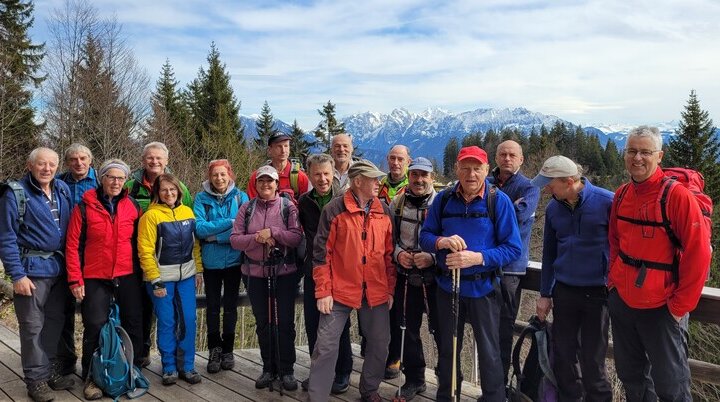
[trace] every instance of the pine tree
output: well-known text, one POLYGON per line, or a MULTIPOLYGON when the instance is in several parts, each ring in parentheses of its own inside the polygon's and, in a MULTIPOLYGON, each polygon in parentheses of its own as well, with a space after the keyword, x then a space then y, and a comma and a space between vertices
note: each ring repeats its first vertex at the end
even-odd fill
POLYGON ((676 135, 670 140, 667 152, 664 156, 663 166, 684 166, 700 171, 705 179, 705 190, 715 203, 720 202, 720 153, 720 138, 717 133, 708 112, 701 109, 695 90, 691 90, 685 110, 681 114, 681 120, 676 135))
POLYGON ((261 110, 260 118, 256 122, 256 129, 258 136, 254 141, 256 149, 263 150, 267 148, 269 138, 278 132, 275 126, 274 116, 272 115, 270 107, 267 101, 265 101, 261 110))
POLYGON ((297 120, 294 120, 291 130, 290 151, 290 155, 301 160, 303 166, 305 165, 305 161, 309 153, 310 148, 313 144, 305 139, 305 132, 299 127, 297 120))
POLYGON ((0 153, 3 157, 0 161, 0 179, 21 174, 24 165, 17 163, 16 157, 25 157, 38 143, 38 136, 43 126, 35 123, 35 112, 32 106, 32 88, 37 87, 45 78, 36 74, 44 55, 44 44, 34 44, 27 35, 34 22, 32 15, 34 7, 32 3, 19 0, 1 0, 0 5, 0 153), (11 159, 8 155, 14 155, 11 159))
POLYGON ((331 138, 337 134, 345 133, 344 123, 337 121, 335 114, 335 104, 328 100, 327 104, 323 106, 322 110, 318 110, 318 112, 322 118, 318 126, 314 132, 316 139, 315 145, 319 147, 322 152, 329 154, 331 138))
POLYGON ((443 175, 448 179, 453 179, 455 176, 455 165, 459 151, 458 141, 456 137, 452 137, 447 143, 444 150, 443 159, 443 175))

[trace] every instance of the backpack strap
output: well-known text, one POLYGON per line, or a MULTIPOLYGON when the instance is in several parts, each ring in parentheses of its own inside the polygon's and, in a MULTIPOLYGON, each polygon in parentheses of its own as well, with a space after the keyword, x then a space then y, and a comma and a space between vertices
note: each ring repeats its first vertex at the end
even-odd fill
POLYGON ((11 180, 6 183, 9 188, 13 191, 15 197, 18 213, 18 217, 17 221, 20 228, 25 226, 24 218, 27 208, 27 199, 25 191, 21 184, 17 181, 11 180))
POLYGON ((551 366, 551 361, 549 355, 550 335, 551 331, 547 325, 551 325, 547 322, 542 323, 540 328, 534 333, 535 341, 537 342, 538 362, 544 376, 557 388, 557 381, 555 377, 554 372, 551 366))
POLYGON ((524 328, 520 335, 518 337, 512 351, 512 355, 511 362, 513 369, 513 375, 518 379, 517 381, 518 383, 523 382, 524 376, 521 366, 520 368, 520 356, 521 352, 525 339, 528 335, 532 336, 533 333, 538 330, 534 325, 531 318, 531 321, 528 326, 524 328))
POLYGON ((136 198, 139 193, 141 185, 140 181, 136 179, 133 181, 133 185, 131 187, 129 194, 132 198, 136 198))
POLYGON ((394 226, 393 230, 394 234, 394 239, 400 240, 400 227, 402 220, 402 216, 404 209, 405 197, 404 193, 398 197, 395 210, 394 211, 394 226))
POLYGON ((679 251, 683 249, 682 245, 680 241, 674 232, 671 227, 671 223, 668 216, 667 211, 667 200, 672 186, 679 184, 675 178, 663 178, 663 187, 662 189, 659 204, 660 202, 660 209, 662 221, 662 224, 671 242, 679 251))
POLYGON ((248 202, 248 206, 246 209, 244 217, 244 222, 245 234, 247 234, 248 226, 254 212, 257 201, 257 198, 253 198, 248 202))
POLYGON ((291 171, 289 177, 290 185, 296 197, 300 197, 299 186, 299 178, 300 164, 297 162, 291 162, 291 171))

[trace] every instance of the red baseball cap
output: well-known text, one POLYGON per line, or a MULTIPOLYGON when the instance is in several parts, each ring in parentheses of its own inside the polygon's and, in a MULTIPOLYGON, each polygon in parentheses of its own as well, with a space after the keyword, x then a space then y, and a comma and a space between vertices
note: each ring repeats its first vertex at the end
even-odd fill
POLYGON ((462 160, 471 158, 479 161, 484 164, 488 164, 488 160, 487 153, 482 149, 477 146, 468 146, 460 149, 457 159, 457 161, 462 161, 462 160))

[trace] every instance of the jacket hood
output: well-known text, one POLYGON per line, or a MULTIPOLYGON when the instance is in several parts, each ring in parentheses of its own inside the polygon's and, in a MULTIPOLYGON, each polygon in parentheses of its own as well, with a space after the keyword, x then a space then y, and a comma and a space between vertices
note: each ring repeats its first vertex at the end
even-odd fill
POLYGON ((231 181, 228 186, 225 192, 221 194, 215 191, 211 184, 209 180, 205 180, 202 184, 203 191, 204 191, 210 195, 219 198, 225 197, 231 194, 236 188, 235 183, 231 181))

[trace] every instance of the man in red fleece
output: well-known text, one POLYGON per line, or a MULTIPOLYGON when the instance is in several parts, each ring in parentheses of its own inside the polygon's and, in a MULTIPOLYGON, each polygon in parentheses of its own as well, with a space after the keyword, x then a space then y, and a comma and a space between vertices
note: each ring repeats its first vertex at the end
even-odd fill
POLYGON ((664 184, 665 177, 659 165, 663 157, 662 140, 658 128, 640 125, 629 133, 624 155, 625 166, 632 178, 631 182, 617 190, 613 203, 609 226, 610 263, 608 304, 612 323, 616 369, 625 389, 627 401, 691 401, 687 338, 688 313, 696 307, 706 278, 711 256, 710 239, 701 210, 692 193, 682 185, 674 184, 669 191, 666 209, 671 228, 679 240, 682 247, 676 249, 662 225, 659 194, 664 184))

